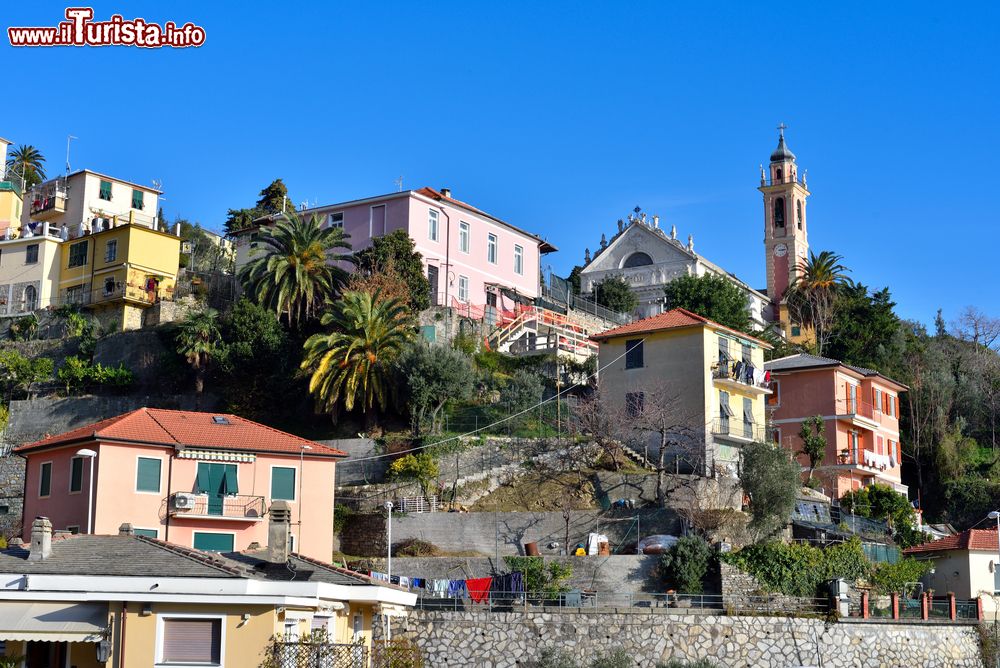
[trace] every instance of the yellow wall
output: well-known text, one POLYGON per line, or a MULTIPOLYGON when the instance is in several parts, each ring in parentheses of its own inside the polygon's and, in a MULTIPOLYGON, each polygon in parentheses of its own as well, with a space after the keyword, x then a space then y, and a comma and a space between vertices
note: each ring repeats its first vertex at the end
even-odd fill
POLYGON ((9 227, 16 229, 20 229, 20 221, 23 203, 21 197, 16 193, 11 190, 0 190, 0 233, 9 227))

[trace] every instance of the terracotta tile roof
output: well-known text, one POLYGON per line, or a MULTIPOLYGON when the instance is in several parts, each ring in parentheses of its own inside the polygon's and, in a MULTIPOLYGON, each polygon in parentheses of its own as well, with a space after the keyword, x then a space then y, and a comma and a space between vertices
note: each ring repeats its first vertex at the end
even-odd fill
POLYGON ((603 341, 626 335, 641 334, 705 325, 731 333, 754 341, 767 348, 771 348, 770 344, 744 333, 725 326, 682 308, 676 308, 656 315, 641 319, 591 336, 591 340, 603 341))
POLYGON ((976 550, 997 552, 1000 548, 996 529, 969 529, 958 534, 905 549, 904 554, 930 553, 957 550, 976 550))
POLYGON ((133 442, 161 445, 257 452, 300 454, 304 445, 310 447, 305 456, 347 456, 343 451, 286 433, 235 415, 147 408, 141 408, 131 412, 74 429, 64 433, 17 447, 15 451, 19 453, 65 444, 98 440, 133 442))

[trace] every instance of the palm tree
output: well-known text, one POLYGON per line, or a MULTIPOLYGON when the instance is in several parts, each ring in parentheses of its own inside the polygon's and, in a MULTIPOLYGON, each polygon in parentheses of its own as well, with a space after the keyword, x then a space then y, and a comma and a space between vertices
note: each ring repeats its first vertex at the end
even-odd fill
POLYGON ((195 372, 196 406, 200 408, 201 399, 204 387, 204 381, 208 366, 212 358, 218 351, 221 337, 218 325, 218 312, 214 309, 207 307, 201 310, 193 311, 181 322, 177 336, 178 352, 184 356, 195 372))
POLYGON ((285 316, 289 325, 297 327, 304 320, 310 320, 318 313, 324 303, 333 299, 347 281, 349 273, 338 264, 353 263, 354 254, 337 252, 351 248, 342 231, 336 228, 323 228, 315 214, 306 223, 294 214, 287 214, 278 221, 273 229, 261 234, 259 242, 263 247, 261 252, 242 269, 240 279, 260 304, 272 310, 280 317, 285 316))
POLYGON ((6 165, 8 171, 21 181, 22 188, 29 188, 44 181, 46 177, 44 168, 45 158, 38 149, 31 145, 20 145, 17 149, 13 150, 8 157, 6 165))
POLYGON ((830 251, 823 251, 818 254, 810 253, 809 258, 800 261, 798 267, 798 275, 786 291, 786 299, 793 318, 802 325, 810 326, 814 329, 816 340, 816 354, 821 355, 828 342, 834 314, 834 300, 839 287, 850 282, 847 275, 850 270, 841 263, 843 257, 830 251))
POLYGON ((382 299, 379 293, 347 291, 322 318, 321 325, 335 327, 332 332, 312 335, 304 344, 305 353, 301 368, 311 374, 309 389, 323 408, 333 413, 341 399, 348 412, 360 403, 369 427, 374 424, 376 410, 385 408, 392 389, 392 365, 413 334, 409 311, 402 301, 396 298, 382 299))

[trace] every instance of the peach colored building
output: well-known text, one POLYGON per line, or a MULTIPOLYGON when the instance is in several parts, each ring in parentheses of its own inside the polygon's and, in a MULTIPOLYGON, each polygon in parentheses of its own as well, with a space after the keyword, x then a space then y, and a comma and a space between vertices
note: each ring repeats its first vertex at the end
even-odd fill
MULTIPOLYGON (((875 483, 886 484, 904 495, 909 490, 901 481, 901 456, 899 420, 900 393, 906 391, 907 387, 870 369, 847 365, 832 359, 806 354, 798 354, 770 361, 764 367, 770 374, 772 392, 767 401, 774 438, 788 449, 798 451, 803 446, 799 434, 804 419, 818 415, 824 420, 827 443, 826 457, 816 472, 829 498, 838 499, 847 492, 875 483)), ((804 468, 808 466, 808 459, 800 454, 799 459, 804 468)))
POLYGON ((329 561, 333 548, 334 474, 336 461, 347 453, 231 415, 144 408, 16 448, 26 461, 23 537, 28 538, 32 521, 39 516, 48 517, 56 529, 82 533, 114 534, 122 523, 131 523, 137 534, 203 550, 227 552, 246 550, 254 543, 267 545, 267 512, 273 500, 285 500, 291 505, 293 550, 309 557, 329 561))

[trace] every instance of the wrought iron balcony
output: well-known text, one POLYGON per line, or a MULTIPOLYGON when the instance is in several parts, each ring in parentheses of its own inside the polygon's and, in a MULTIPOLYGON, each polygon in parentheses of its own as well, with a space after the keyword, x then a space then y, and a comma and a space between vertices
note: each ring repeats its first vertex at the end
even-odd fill
POLYGON ((263 520, 265 513, 264 496, 234 495, 215 495, 174 493, 167 501, 171 516, 206 519, 243 520, 256 522, 263 520), (189 505, 186 504, 187 498, 182 502, 179 497, 193 497, 189 505))

